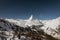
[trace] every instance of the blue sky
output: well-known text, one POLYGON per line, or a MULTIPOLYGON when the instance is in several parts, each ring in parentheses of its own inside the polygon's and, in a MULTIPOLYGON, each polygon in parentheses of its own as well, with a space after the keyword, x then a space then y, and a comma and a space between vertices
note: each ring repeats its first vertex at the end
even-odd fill
POLYGON ((10 18, 19 19, 17 18, 21 19, 20 18, 22 19, 26 19, 30 17, 31 14, 32 16, 33 14, 34 18, 41 19, 51 19, 56 18, 60 16, 60 0, 0 0, 0 17, 5 18, 10 18))

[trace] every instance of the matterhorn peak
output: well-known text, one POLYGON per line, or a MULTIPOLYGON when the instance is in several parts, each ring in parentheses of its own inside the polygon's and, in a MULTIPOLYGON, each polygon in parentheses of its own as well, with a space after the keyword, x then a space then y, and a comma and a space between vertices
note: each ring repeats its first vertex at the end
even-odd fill
POLYGON ((32 20, 33 19, 33 15, 31 15, 29 19, 30 20, 32 20))

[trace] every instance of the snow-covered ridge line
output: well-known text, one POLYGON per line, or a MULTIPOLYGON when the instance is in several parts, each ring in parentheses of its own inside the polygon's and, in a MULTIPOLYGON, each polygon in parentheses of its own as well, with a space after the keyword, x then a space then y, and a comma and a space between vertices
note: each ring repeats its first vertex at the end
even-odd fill
POLYGON ((50 35, 58 39, 60 39, 60 17, 56 18, 57 19, 47 20, 37 20, 39 19, 35 20, 33 18, 33 16, 32 16, 27 20, 20 19, 22 20, 18 19, 20 20, 15 19, 17 20, 13 19, 0 19, 0 27, 6 28, 7 30, 11 31, 11 29, 10 28, 14 25, 20 26, 21 27, 25 27, 23 28, 30 26, 28 27, 32 27, 34 24, 36 27, 36 29, 40 30, 41 29, 46 33, 49 35, 50 35), (44 26, 41 26, 42 25, 44 26))
POLYGON ((19 20, 9 19, 4 19, 6 20, 17 25, 24 27, 28 25, 28 26, 37 25, 42 25, 42 23, 38 20, 34 20, 32 15, 28 20, 25 20, 21 19, 23 20, 19 20))
POLYGON ((6 19, 8 21, 16 24, 23 27, 24 26, 25 27, 25 25, 29 25, 30 26, 34 24, 40 24, 40 25, 45 25, 40 28, 45 31, 47 34, 52 35, 53 37, 56 37, 56 38, 60 39, 59 37, 60 37, 60 35, 58 35, 58 33, 56 33, 55 31, 59 32, 59 34, 60 34, 60 31, 59 30, 60 30, 60 26, 59 26, 60 25, 60 17, 57 18, 56 19, 52 19, 52 20, 34 20, 32 16, 28 20, 24 20, 22 19, 22 20, 6 19), (55 34, 54 36, 53 34, 55 34), (35 23, 35 22, 37 22, 35 23), (52 30, 51 30, 52 29, 52 30), (59 30, 58 29, 59 29, 59 30), (53 31, 54 30, 54 31, 53 31))

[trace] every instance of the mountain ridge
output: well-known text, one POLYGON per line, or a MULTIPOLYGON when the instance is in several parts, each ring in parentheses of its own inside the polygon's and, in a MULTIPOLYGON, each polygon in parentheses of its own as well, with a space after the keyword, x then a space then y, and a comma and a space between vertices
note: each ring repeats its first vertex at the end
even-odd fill
POLYGON ((19 29, 20 28, 20 31, 24 30, 23 31, 26 31, 30 29, 33 31, 37 30, 38 32, 39 30, 43 30, 45 34, 45 33, 52 36, 53 37, 57 39, 60 39, 60 31, 59 30, 60 30, 60 26, 59 26, 60 25, 60 17, 56 18, 56 19, 52 19, 52 20, 39 20, 38 19, 36 20, 32 18, 32 16, 28 20, 24 20, 22 19, 22 20, 18 20, 16 19, 15 21, 14 19, 0 19, 0 28, 1 28, 0 31, 3 31, 3 30, 5 31, 5 30, 8 30, 9 32, 14 31, 16 29, 17 30, 16 28, 18 28, 19 29), (13 26, 13 29, 12 29, 13 26), (13 29, 15 29, 13 30, 13 29), (1 29, 2 29, 2 30, 1 29), (26 29, 26 30, 25 30, 26 29), (33 30, 32 29, 33 29, 33 30))

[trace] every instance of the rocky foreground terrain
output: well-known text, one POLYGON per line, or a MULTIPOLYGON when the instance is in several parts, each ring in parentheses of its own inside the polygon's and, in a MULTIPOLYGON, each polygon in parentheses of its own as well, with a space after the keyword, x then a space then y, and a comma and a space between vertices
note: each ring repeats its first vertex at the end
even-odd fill
POLYGON ((32 16, 27 20, 20 20, 6 19, 0 19, 0 40, 60 40, 60 18, 57 18, 52 20, 46 21, 48 20, 43 21, 39 20, 34 20, 33 21, 32 16))

